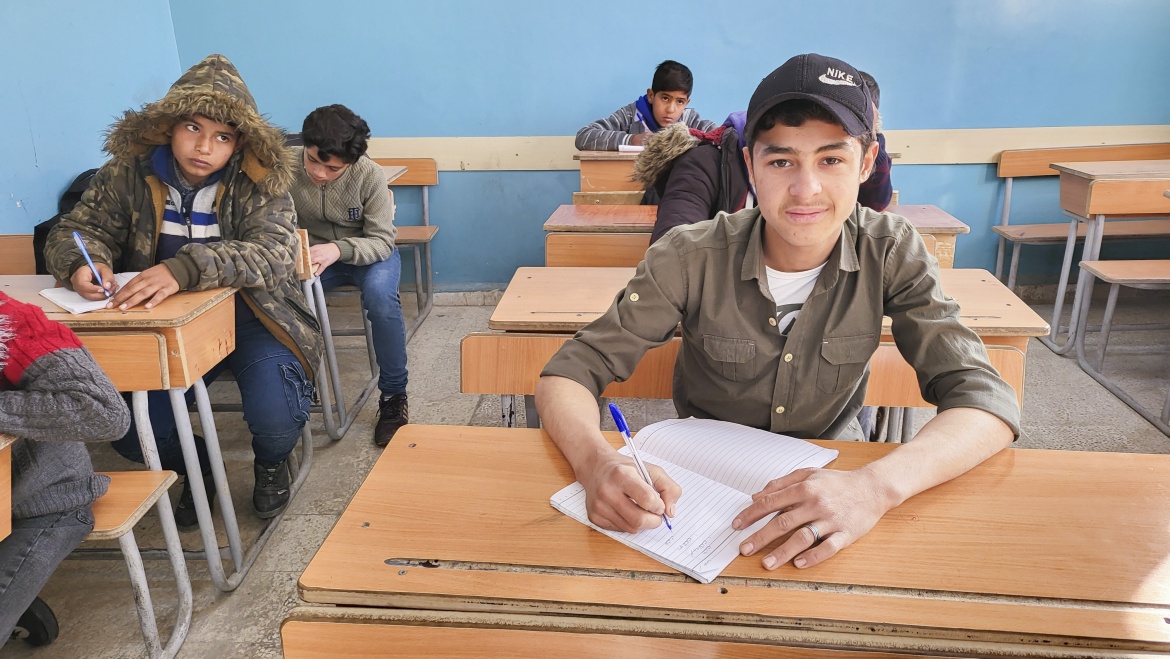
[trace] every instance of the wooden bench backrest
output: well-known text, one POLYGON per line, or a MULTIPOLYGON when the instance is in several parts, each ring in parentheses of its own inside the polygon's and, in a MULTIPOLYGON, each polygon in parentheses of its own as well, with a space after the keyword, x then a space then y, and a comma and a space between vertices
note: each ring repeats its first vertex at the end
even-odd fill
MULTIPOLYGON (((392 655, 415 657, 460 657, 464 659, 500 659, 518 657, 575 657, 581 659, 607 659, 613 657, 674 657, 679 659, 705 657, 735 657, 743 659, 809 659, 838 656, 833 651, 720 641, 644 636, 628 633, 593 633, 511 628, 488 628, 384 623, 337 620, 286 620, 280 628, 285 659, 381 658, 392 655)), ((842 659, 862 655, 874 659, 911 659, 911 655, 888 652, 841 654, 842 659)))
POLYGON ((435 160, 430 158, 375 158, 374 160, 377 164, 385 166, 403 166, 408 169, 405 173, 389 184, 390 187, 405 186, 428 186, 437 185, 437 164, 435 160))
POLYGON ((650 241, 651 233, 606 233, 576 232, 574 233, 551 233, 546 236, 546 267, 635 267, 643 260, 650 241))
POLYGON ((33 234, 28 234, 0 235, 0 275, 35 275, 35 256, 33 248, 33 234))
POLYGON ((1052 148, 1041 149, 1007 150, 1001 152, 997 174, 999 178, 1020 177, 1055 176, 1059 173, 1048 166, 1055 162, 1081 162, 1170 159, 1170 143, 1151 143, 1145 144, 1052 148))
MULTIPOLYGON (((469 334, 461 343, 461 392, 471 394, 533 395, 542 368, 569 337, 561 335, 506 333, 469 334)), ((865 401, 866 405, 921 408, 932 407, 920 395, 915 370, 904 360, 893 343, 882 343, 870 360, 871 375, 865 401)), ((611 384, 602 394, 608 397, 671 399, 674 365, 681 339, 677 338, 647 352, 630 378, 624 382, 611 384)), ((1016 391, 1019 404, 1023 405, 1024 353, 1011 346, 987 345, 990 362, 1016 391)))
POLYGON ((93 503, 92 508, 95 520, 93 531, 87 536, 87 540, 104 540, 117 538, 125 534, 157 501, 178 478, 174 471, 139 471, 105 472, 112 480, 108 492, 93 503))

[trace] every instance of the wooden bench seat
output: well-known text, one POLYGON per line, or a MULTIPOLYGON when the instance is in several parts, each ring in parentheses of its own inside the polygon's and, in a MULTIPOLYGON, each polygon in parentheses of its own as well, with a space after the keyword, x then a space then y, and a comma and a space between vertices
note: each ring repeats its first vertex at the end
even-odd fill
MULTIPOLYGON (((1139 289, 1170 290, 1170 260, 1113 260, 1107 261, 1081 261, 1081 269, 1111 285, 1101 325, 1096 359, 1090 363, 1085 344, 1087 330, 1076 339, 1076 354, 1078 363, 1083 370, 1161 431, 1170 437, 1170 389, 1168 389, 1160 413, 1152 411, 1103 374, 1105 358, 1120 288, 1124 286, 1139 289)), ((1126 326, 1130 330, 1164 330, 1170 328, 1165 322, 1126 326)), ((1160 352, 1165 355, 1166 345, 1137 348, 1142 353, 1160 352)))
POLYGON ((439 226, 424 225, 414 225, 412 226, 397 226, 397 234, 395 239, 395 243, 401 245, 415 245, 430 242, 439 231, 439 226))
MULTIPOLYGON (((1058 172, 1049 165, 1059 162, 1096 162, 1170 159, 1170 143, 1142 144, 1014 150, 1005 150, 1000 154, 997 176, 1005 182, 999 225, 992 228, 998 235, 998 248, 995 275, 1002 279, 1007 243, 1012 243, 1012 253, 1006 283, 1009 288, 1015 287, 1020 255, 1020 246, 1027 245, 1064 243, 1067 239, 1069 228, 1068 222, 1010 225, 1013 179, 1024 177, 1057 176, 1058 172)), ((1105 224, 1104 238, 1117 239, 1136 239, 1152 237, 1170 237, 1170 220, 1132 220, 1105 224)), ((1084 240, 1086 228, 1082 225, 1078 230, 1078 240, 1084 240)))
POLYGON ((178 478, 174 471, 140 471, 104 472, 112 480, 106 493, 91 505, 95 523, 86 541, 107 540, 118 540, 134 590, 134 598, 148 657, 174 657, 185 639, 192 619, 193 607, 192 589, 167 492, 178 478), (134 527, 152 507, 157 507, 170 561, 176 582, 178 605, 176 612, 176 622, 165 645, 161 641, 153 604, 141 556, 134 535, 134 527))
MULTIPOLYGON (((1041 244, 1064 243, 1067 239, 1069 229, 1067 224, 1033 224, 1029 225, 994 226, 993 231, 1009 241, 1024 244, 1041 244)), ((1135 239, 1170 236, 1170 220, 1133 220, 1135 221, 1112 222, 1104 224, 1104 238, 1135 239)), ((1086 233, 1086 224, 1078 224, 1078 240, 1084 240, 1086 233)))

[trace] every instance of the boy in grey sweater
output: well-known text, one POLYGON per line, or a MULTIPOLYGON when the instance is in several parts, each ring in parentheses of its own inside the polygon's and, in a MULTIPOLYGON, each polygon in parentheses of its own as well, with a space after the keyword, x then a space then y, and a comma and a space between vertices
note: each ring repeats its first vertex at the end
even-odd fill
POLYGON ((109 441, 122 436, 129 428, 130 414, 121 396, 72 331, 46 317, 39 307, 18 302, 0 291, 0 434, 18 438, 11 446, 12 470, 12 532, 0 542, 0 647, 8 640, 16 623, 60 563, 91 532, 94 522, 90 504, 107 491, 110 478, 95 474, 88 454, 81 442, 109 441))
POLYGON ((384 448, 399 428, 408 422, 406 336, 399 294, 401 256, 395 247, 394 206, 382 168, 365 155, 370 131, 367 123, 342 104, 316 108, 304 121, 301 134, 304 146, 293 149, 299 166, 291 190, 300 227, 310 233, 310 262, 326 290, 346 283, 360 287, 362 304, 371 323, 376 361, 379 366, 380 406, 373 441, 384 448))

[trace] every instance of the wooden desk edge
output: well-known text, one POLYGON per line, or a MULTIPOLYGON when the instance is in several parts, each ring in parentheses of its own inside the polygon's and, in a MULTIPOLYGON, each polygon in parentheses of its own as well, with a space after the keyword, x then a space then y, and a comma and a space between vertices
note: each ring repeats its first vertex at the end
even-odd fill
MULTIPOLYGON (((171 319, 137 321, 133 323, 134 328, 140 330, 162 328, 183 327, 203 313, 233 296, 238 289, 228 287, 217 289, 216 294, 181 316, 171 319)), ((84 331, 94 329, 123 329, 127 327, 127 320, 96 320, 87 313, 70 319, 69 327, 75 331, 84 331)), ((63 310, 62 313, 69 313, 63 310)))

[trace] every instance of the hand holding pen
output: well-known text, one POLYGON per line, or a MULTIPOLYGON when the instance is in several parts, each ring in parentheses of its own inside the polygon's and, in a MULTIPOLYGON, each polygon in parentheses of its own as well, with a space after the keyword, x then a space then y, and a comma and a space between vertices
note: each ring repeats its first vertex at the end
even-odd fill
MULTIPOLYGON (((613 403, 609 403, 608 407, 618 430, 622 436, 641 478, 652 488, 654 488, 654 482, 650 475, 649 471, 639 454, 636 446, 633 442, 628 426, 619 408, 613 403)), ((662 519, 669 530, 674 530, 665 512, 662 515, 662 519)))
POLYGON ((71 283, 74 291, 86 299, 97 300, 105 298, 110 298, 116 286, 112 269, 104 263, 95 264, 90 255, 79 233, 74 230, 72 237, 86 262, 88 267, 79 267, 71 276, 71 283))

